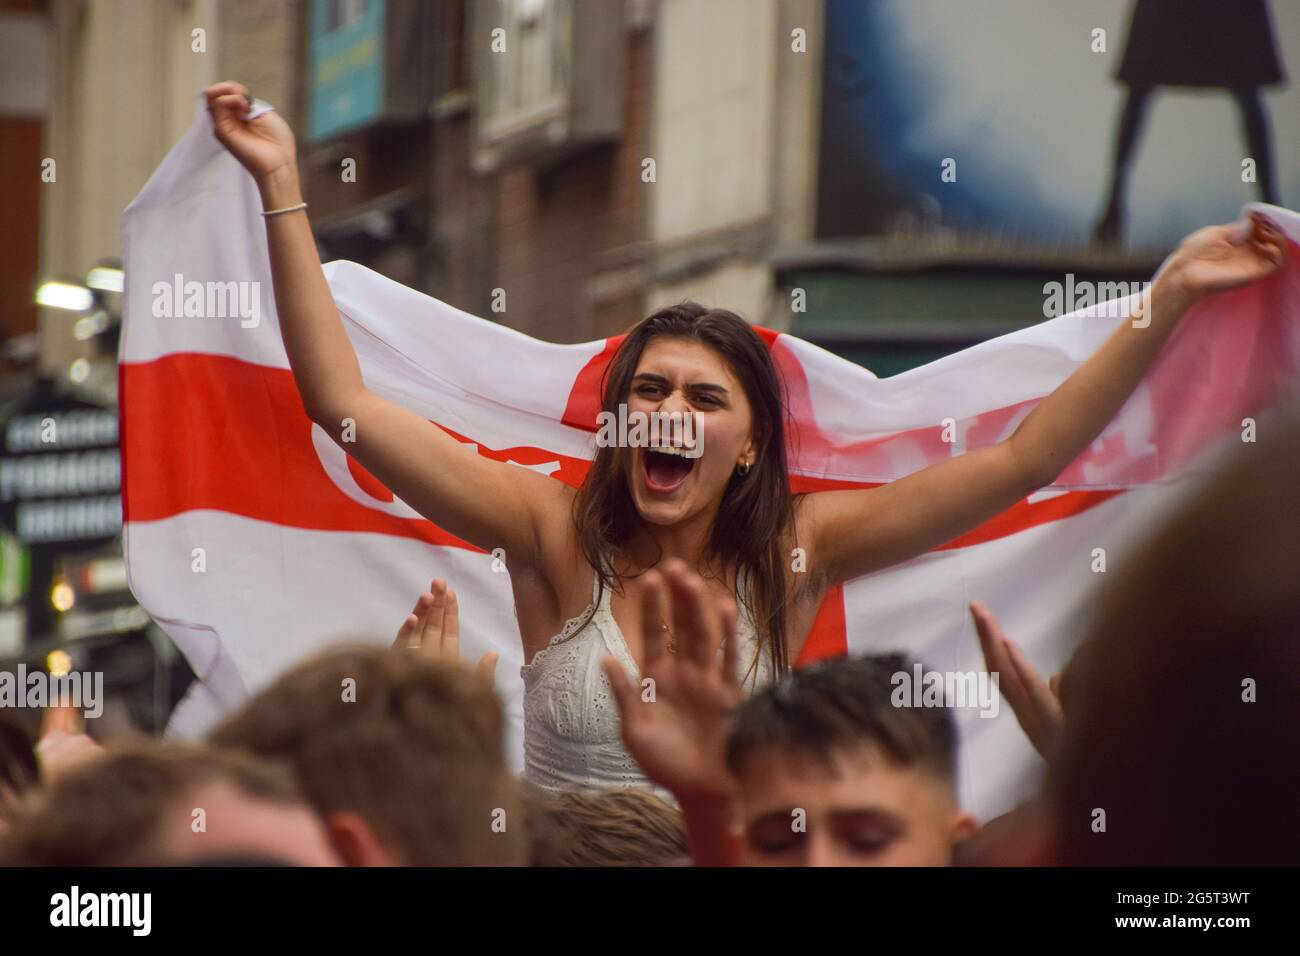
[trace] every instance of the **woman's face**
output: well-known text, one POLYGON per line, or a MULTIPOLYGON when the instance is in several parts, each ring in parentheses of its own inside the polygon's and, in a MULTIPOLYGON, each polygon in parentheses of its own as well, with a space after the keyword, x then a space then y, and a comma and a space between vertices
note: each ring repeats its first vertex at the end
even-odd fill
MULTIPOLYGON (((664 526, 676 524, 717 507, 730 477, 742 462, 754 463, 755 453, 752 437, 752 410, 742 386, 718 352, 694 340, 663 336, 650 341, 641 354, 626 401, 630 421, 633 413, 679 413, 684 418, 692 415, 701 454, 697 457, 659 453, 646 446, 629 448, 629 488, 639 515, 648 522, 664 526)), ((661 433, 659 444, 683 441, 661 433)))

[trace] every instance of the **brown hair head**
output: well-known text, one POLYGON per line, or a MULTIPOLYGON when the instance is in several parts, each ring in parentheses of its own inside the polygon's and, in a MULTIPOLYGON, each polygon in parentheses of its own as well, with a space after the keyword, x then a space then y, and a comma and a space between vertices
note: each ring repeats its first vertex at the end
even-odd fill
POLYGON ((680 811, 648 790, 635 788, 593 791, 567 790, 547 795, 533 788, 529 796, 530 810, 531 866, 670 866, 689 853, 684 822, 680 811))
POLYGON ((167 863, 159 854, 155 836, 167 815, 179 811, 188 814, 185 801, 208 785, 224 783, 246 796, 269 803, 308 806, 289 770, 235 751, 200 744, 141 741, 117 745, 84 764, 69 770, 47 789, 37 789, 28 794, 11 830, 0 841, 0 865, 55 866, 125 866, 167 863))
POLYGON ((1300 789, 1295 759, 1300 702, 1300 420, 1260 422, 1258 443, 1242 445, 1230 466, 1182 510, 1121 570, 1102 602, 1091 632, 1070 662, 1064 733, 1050 766, 1046 794, 1058 862, 1075 865, 1293 865, 1300 856, 1300 832, 1294 820, 1300 789), (1097 829, 1098 810, 1105 812, 1105 830, 1097 829))
MULTIPOLYGON (((657 311, 638 323, 627 335, 605 372, 602 386, 602 410, 616 415, 619 404, 627 401, 640 359, 649 342, 658 337, 675 337, 698 342, 715 351, 725 361, 742 386, 752 410, 756 459, 747 475, 734 474, 724 490, 704 556, 736 570, 749 583, 748 593, 737 595, 752 615, 764 650, 778 669, 788 668, 785 620, 787 587, 785 537, 792 524, 793 506, 788 482, 786 440, 786 402, 783 382, 764 342, 746 321, 731 311, 708 308, 690 301, 657 311)), ((628 542, 641 521, 628 488, 629 453, 626 448, 600 447, 574 501, 573 514, 581 553, 597 573, 602 588, 614 588, 616 581, 610 561, 628 542)))
POLYGON ((39 770, 32 738, 14 715, 8 711, 0 710, 0 821, 14 809, 12 805, 25 792, 39 783, 39 770))
POLYGON ((517 788, 504 759, 502 712, 490 685, 465 668, 376 647, 331 650, 290 670, 215 730, 213 741, 285 760, 293 767, 307 795, 322 816, 347 810, 363 817, 389 849, 409 865, 511 865, 526 862, 517 788))

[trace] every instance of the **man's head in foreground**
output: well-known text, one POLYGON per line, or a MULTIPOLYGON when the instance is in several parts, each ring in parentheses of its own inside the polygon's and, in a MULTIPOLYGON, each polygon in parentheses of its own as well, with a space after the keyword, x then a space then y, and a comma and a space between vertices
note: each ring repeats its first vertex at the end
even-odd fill
POLYGON ((0 834, 6 829, 8 816, 17 810, 22 795, 39 784, 39 771, 35 748, 31 737, 19 721, 8 711, 0 710, 0 834))
POLYGON ((180 865, 235 857, 302 865, 338 865, 320 822, 286 769, 236 752, 195 744, 142 742, 113 748, 69 771, 46 788, 30 792, 0 844, 0 861, 7 865, 58 866, 111 866, 180 865))
POLYGON ((1300 794, 1294 754, 1300 741, 1300 416, 1260 421, 1258 442, 1243 443, 1223 472, 1174 514, 1122 568, 1101 598, 1091 634, 1080 646, 1061 680, 1066 723, 1045 784, 1046 826, 1028 860, 1067 865, 1224 866, 1294 865, 1300 857, 1300 830, 1293 821, 1300 794))
POLYGON ((490 684, 466 669, 417 655, 370 647, 330 651, 289 671, 216 729, 213 741, 288 763, 323 820, 333 846, 348 865, 524 865, 528 859, 517 781, 510 775, 504 757, 502 712, 490 684))
POLYGON ((912 662, 900 654, 836 659, 792 672, 747 700, 739 709, 727 746, 727 765, 738 783, 744 835, 743 862, 748 865, 949 865, 954 844, 975 831, 974 819, 959 808, 955 790, 955 729, 946 707, 895 707, 891 701, 893 674, 911 671, 912 662))

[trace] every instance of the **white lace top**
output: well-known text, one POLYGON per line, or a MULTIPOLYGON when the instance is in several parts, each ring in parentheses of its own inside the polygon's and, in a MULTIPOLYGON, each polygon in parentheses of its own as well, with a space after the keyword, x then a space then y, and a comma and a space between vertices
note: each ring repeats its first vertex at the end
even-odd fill
MULTIPOLYGON (((525 778, 549 792, 563 787, 584 789, 644 787, 664 793, 650 783, 622 744, 617 703, 600 663, 607 654, 620 661, 634 684, 641 681, 640 671, 612 614, 608 588, 602 594, 598 578, 593 579, 592 601, 583 613, 567 621, 562 630, 520 670, 526 686, 523 703, 525 778), (594 607, 589 621, 581 624, 594 607)), ((742 603, 736 627, 740 642, 737 673, 747 693, 771 681, 771 658, 765 653, 754 667, 759 645, 753 623, 742 603)))

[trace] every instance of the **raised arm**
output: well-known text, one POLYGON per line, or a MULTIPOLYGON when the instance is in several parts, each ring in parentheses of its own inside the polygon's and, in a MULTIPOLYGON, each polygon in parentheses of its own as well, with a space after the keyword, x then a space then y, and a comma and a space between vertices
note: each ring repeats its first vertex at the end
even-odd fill
POLYGON ((823 492, 807 495, 801 506, 812 545, 809 568, 831 584, 905 561, 967 532, 1053 480, 1100 433, 1127 400, 1189 306, 1200 297, 1261 279, 1282 267, 1287 242, 1270 222, 1255 216, 1250 237, 1234 243, 1235 225, 1207 227, 1188 236, 1142 301, 1142 311, 1121 324, 1099 350, 1037 406, 1006 441, 946 460, 876 489, 823 492))
MULTIPOLYGON (((276 306, 285 347, 296 383, 309 417, 392 491, 426 517, 452 533, 484 549, 505 548, 508 566, 538 567, 543 515, 562 511, 570 489, 530 470, 480 457, 421 416, 372 393, 364 385, 356 356, 344 329, 323 272, 306 211, 302 210, 265 217, 276 306)), ((249 121, 245 86, 225 81, 204 91, 214 122, 214 135, 256 179, 265 211, 301 204, 293 133, 274 110, 249 121)))

